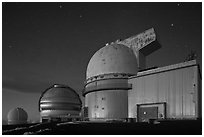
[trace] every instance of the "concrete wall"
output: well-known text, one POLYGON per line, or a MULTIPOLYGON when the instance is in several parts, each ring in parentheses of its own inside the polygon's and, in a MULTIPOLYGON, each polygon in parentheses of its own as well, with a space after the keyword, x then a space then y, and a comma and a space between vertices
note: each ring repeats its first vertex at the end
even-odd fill
POLYGON ((132 78, 128 80, 128 83, 132 84, 132 89, 128 91, 128 117, 131 118, 137 118, 137 104, 155 103, 162 102, 166 102, 166 113, 167 118, 193 118, 198 117, 199 108, 198 107, 199 102, 198 89, 199 85, 198 84, 198 66, 192 66, 188 67, 182 68, 163 72, 151 74, 147 74, 143 76, 141 75, 138 77, 132 78))
POLYGON ((86 84, 84 94, 85 92, 85 107, 88 107, 88 117, 90 120, 99 119, 120 119, 127 118, 128 116, 128 89, 131 89, 131 84, 128 84, 128 80, 127 75, 121 74, 111 74, 107 75, 104 75, 103 78, 100 77, 96 80, 91 81, 86 84))
POLYGON ((127 94, 128 94, 127 90, 103 90, 105 91, 100 91, 88 93, 86 96, 85 101, 85 107, 88 107, 88 116, 90 120, 93 119, 98 119, 102 118, 109 119, 114 119, 127 118, 128 116, 128 99, 127 94))

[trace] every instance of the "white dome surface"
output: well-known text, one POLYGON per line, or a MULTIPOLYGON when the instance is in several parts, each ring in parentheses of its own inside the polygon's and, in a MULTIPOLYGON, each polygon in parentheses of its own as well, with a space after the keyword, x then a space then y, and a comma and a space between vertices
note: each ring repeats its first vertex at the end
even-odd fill
POLYGON ((8 121, 8 124, 22 124, 27 122, 28 115, 26 111, 24 109, 20 108, 13 108, 15 109, 11 109, 8 113, 7 117, 8 121))
POLYGON ((116 73, 120 73, 133 74, 133 75, 137 74, 138 69, 137 65, 137 61, 136 57, 131 49, 123 45, 114 43, 115 44, 108 45, 102 48, 95 53, 90 60, 87 68, 87 72, 86 77, 87 79, 91 77, 103 74, 116 73))
POLYGON ((40 98, 39 101, 39 108, 40 114, 42 118, 53 117, 64 117, 73 115, 77 115, 78 116, 80 114, 81 108, 82 103, 80 98, 78 94, 71 88, 67 86, 58 84, 55 84, 47 89, 42 93, 40 98))
POLYGON ((43 93, 40 98, 40 103, 55 103, 57 102, 58 104, 61 103, 64 105, 63 103, 69 103, 67 102, 71 103, 81 105, 81 101, 79 95, 71 88, 67 86, 59 85, 55 84, 55 85, 51 87, 44 92, 43 93))

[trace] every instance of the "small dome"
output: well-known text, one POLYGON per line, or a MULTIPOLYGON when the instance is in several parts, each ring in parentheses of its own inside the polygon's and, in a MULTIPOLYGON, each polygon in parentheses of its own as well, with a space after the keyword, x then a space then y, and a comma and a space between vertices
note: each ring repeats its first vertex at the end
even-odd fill
POLYGON ((136 57, 131 49, 121 44, 112 43, 112 44, 106 46, 102 48, 95 53, 90 60, 88 64, 86 77, 87 79, 91 77, 103 74, 116 73, 120 73, 133 74, 133 75, 137 74, 138 69, 137 65, 137 61, 136 57))
POLYGON ((7 117, 8 121, 8 124, 23 124, 27 123, 27 119, 28 117, 27 113, 24 109, 20 108, 13 108, 15 109, 11 109, 8 113, 7 117))
POLYGON ((39 111, 41 112, 41 116, 43 117, 56 116, 65 115, 78 114, 80 111, 82 103, 78 94, 71 88, 67 86, 63 85, 56 84, 52 86, 44 91, 41 95, 39 102, 39 111))

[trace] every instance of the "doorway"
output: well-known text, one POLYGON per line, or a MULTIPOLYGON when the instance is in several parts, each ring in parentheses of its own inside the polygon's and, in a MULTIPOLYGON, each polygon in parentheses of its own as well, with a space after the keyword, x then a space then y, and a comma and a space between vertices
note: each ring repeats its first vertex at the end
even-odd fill
POLYGON ((139 110, 138 115, 139 113, 139 122, 149 122, 150 119, 158 119, 158 107, 140 107, 139 110))

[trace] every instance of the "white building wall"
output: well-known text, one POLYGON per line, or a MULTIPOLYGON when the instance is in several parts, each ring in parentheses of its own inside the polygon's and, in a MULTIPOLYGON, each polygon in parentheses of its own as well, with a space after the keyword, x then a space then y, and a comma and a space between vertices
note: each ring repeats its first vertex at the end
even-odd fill
POLYGON ((116 119, 127 118, 128 116, 128 111, 127 90, 107 90, 103 91, 100 91, 88 93, 86 96, 86 107, 88 107, 88 116, 90 120, 95 119, 116 119))
POLYGON ((140 75, 139 77, 131 78, 130 78, 128 82, 132 85, 132 89, 128 91, 128 117, 131 118, 137 118, 137 104, 155 103, 162 102, 166 102, 166 113, 167 118, 193 118, 197 117, 198 111, 198 94, 197 96, 198 88, 198 66, 190 66, 183 68, 179 68, 163 72, 158 72, 154 74, 149 73, 148 75, 147 72, 144 76, 140 75))

